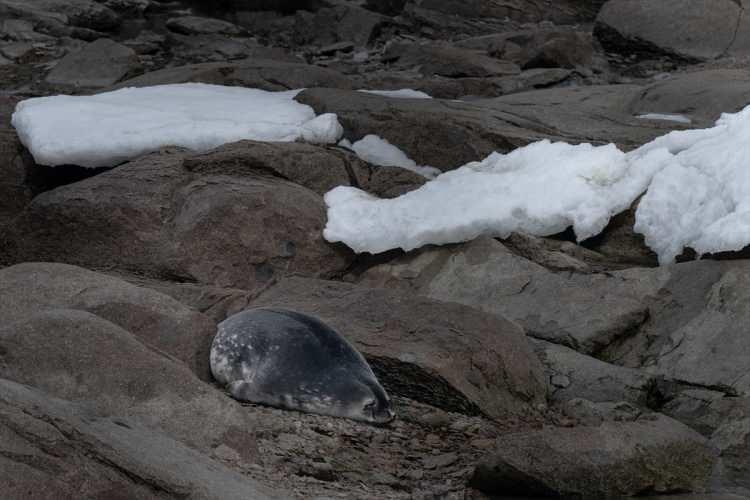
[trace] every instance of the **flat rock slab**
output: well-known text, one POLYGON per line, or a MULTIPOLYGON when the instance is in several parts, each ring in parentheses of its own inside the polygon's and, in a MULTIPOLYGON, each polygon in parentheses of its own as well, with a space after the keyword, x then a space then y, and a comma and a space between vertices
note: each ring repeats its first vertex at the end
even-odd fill
POLYGON ((256 455, 255 437, 241 406, 208 384, 199 381, 182 363, 168 359, 139 342, 131 333, 104 319, 88 312, 68 309, 56 309, 29 315, 24 319, 0 327, 0 377, 37 388, 52 396, 87 405, 103 415, 129 416, 147 426, 204 452, 222 444, 231 447, 246 460, 252 460, 256 455))
POLYGON ((446 410, 499 417, 528 412, 531 406, 544 400, 546 389, 541 366, 521 330, 511 322, 461 305, 436 301, 396 291, 360 287, 344 283, 296 278, 290 278, 271 288, 250 305, 287 308, 316 316, 331 326, 348 340, 365 356, 388 391, 418 400, 446 410))
POLYGON ((676 380, 699 388, 716 390, 732 396, 750 395, 750 376, 747 369, 750 362, 750 343, 745 326, 748 322, 748 284, 750 280, 750 265, 745 261, 725 261, 719 262, 704 260, 670 266, 663 269, 658 298, 650 306, 650 320, 633 336, 619 346, 614 346, 604 355, 628 366, 644 368, 646 372, 676 380))
POLYGON ((210 380, 209 357, 210 346, 216 333, 216 324, 207 317, 171 298, 148 288, 135 286, 119 279, 70 265, 50 263, 25 263, 0 269, 0 315, 6 324, 23 320, 37 312, 56 309, 75 309, 95 314, 134 334, 140 341, 185 363, 196 375, 205 380, 210 380))
MULTIPOLYGON (((585 353, 597 353, 619 338, 638 328, 648 317, 648 296, 658 291, 658 281, 651 277, 648 270, 633 270, 631 276, 603 273, 554 271, 516 254, 500 242, 490 238, 480 238, 468 243, 413 252, 386 264, 372 268, 362 277, 363 283, 378 286, 399 286, 434 299, 460 303, 518 322, 530 336, 561 344, 585 353)), ((578 262, 581 269, 586 267, 583 262, 578 262)))
POLYGON ((138 57, 132 49, 108 39, 102 38, 83 47, 80 51, 72 52, 59 61, 53 69, 47 76, 46 81, 53 86, 65 89, 95 89, 109 87, 137 69, 140 65, 138 57))
POLYGON ((598 427, 552 428, 529 432, 504 435, 498 439, 495 451, 477 466, 470 484, 486 492, 508 495, 548 496, 582 498, 609 498, 638 495, 646 492, 657 493, 703 491, 709 479, 715 460, 715 455, 704 438, 684 425, 665 416, 653 414, 631 422, 604 422, 598 427))
POLYGON ((182 17, 171 18, 166 21, 166 25, 170 30, 184 35, 205 34, 239 35, 242 31, 242 29, 231 23, 217 19, 194 16, 184 16, 182 17))
POLYGON ((120 417, 103 417, 84 408, 29 387, 6 380, 0 380, 0 481, 6 498, 27 498, 30 490, 35 498, 45 499, 76 498, 127 498, 150 499, 170 497, 222 500, 251 498, 260 500, 290 497, 277 488, 272 491, 249 478, 164 435, 144 427, 131 419, 120 417))
POLYGON ((306 64, 257 58, 234 62, 202 63, 163 69, 145 74, 122 82, 113 88, 138 87, 191 82, 224 85, 231 85, 273 91, 289 90, 310 87, 327 87, 351 89, 352 84, 349 78, 334 70, 306 64))

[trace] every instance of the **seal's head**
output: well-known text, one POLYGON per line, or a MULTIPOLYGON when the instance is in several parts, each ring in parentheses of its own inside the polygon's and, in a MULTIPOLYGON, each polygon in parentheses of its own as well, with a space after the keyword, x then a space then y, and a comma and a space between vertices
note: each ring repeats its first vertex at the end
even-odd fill
POLYGON ((352 419, 377 424, 386 424, 392 421, 395 416, 389 397, 381 385, 374 379, 365 379, 342 381, 341 386, 336 388, 335 393, 340 394, 347 394, 346 398, 337 398, 337 405, 341 407, 335 412, 352 419))

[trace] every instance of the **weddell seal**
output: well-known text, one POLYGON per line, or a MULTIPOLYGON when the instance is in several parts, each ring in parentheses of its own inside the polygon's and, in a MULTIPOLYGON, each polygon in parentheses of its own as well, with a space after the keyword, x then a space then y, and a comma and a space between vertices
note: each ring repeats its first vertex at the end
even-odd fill
POLYGON ((281 408, 347 418, 373 423, 387 423, 394 418, 389 398, 363 356, 335 331, 316 318, 290 310, 270 308, 256 308, 233 315, 220 324, 210 352, 210 366, 215 379, 226 386, 234 399, 281 408))

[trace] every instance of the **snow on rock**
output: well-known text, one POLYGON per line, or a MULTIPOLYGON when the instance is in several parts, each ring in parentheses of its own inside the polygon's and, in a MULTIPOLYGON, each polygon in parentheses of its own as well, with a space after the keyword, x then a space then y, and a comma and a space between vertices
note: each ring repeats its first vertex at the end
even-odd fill
POLYGON ((644 235, 646 243, 658 254, 662 263, 669 263, 688 246, 700 254, 740 250, 750 243, 750 106, 737 114, 724 114, 712 129, 673 132, 661 137, 642 147, 639 151, 668 150, 672 156, 668 164, 655 176, 647 193, 641 201, 637 210, 635 229, 644 235))
POLYGON ((494 153, 481 162, 471 163, 456 170, 445 173, 416 190, 391 200, 379 199, 355 188, 339 186, 326 194, 329 219, 323 235, 331 242, 343 242, 356 251, 377 253, 396 248, 409 250, 428 244, 443 244, 470 240, 481 235, 506 236, 515 231, 539 235, 555 234, 572 225, 580 239, 598 234, 605 227, 611 216, 625 209, 643 191, 668 154, 661 149, 645 155, 637 165, 628 164, 627 156, 613 145, 599 146, 554 143, 544 140, 505 154, 494 153))
POLYGON ((69 164, 90 167, 113 166, 168 145, 182 146, 197 151, 205 151, 226 143, 247 139, 266 141, 289 141, 302 140, 319 143, 334 143, 341 137, 343 130, 335 115, 328 114, 317 116, 311 107, 293 101, 299 91, 271 92, 255 89, 191 83, 125 89, 89 96, 55 96, 28 99, 19 103, 12 119, 21 141, 30 151, 37 163, 50 166, 69 164))
POLYGON ((432 97, 424 92, 416 90, 411 89, 389 90, 365 90, 363 89, 358 91, 361 92, 379 95, 386 97, 397 98, 429 99, 432 99, 432 97))
POLYGON ((340 145, 352 150, 362 159, 376 166, 397 166, 417 173, 427 178, 433 178, 440 174, 440 170, 434 167, 424 166, 419 166, 400 149, 386 140, 376 135, 371 134, 358 141, 351 143, 345 139, 341 141, 340 145))
POLYGON ((671 121, 674 122, 687 124, 691 124, 693 122, 690 118, 683 115, 675 114, 648 113, 635 116, 640 119, 651 120, 671 121))
POLYGON ((408 250, 429 244, 444 244, 469 240, 482 235, 505 237, 515 230, 541 236, 553 234, 572 226, 580 241, 602 231, 612 216, 626 209, 643 193, 636 215, 635 230, 643 234, 646 242, 659 256, 661 264, 671 263, 687 246, 702 254, 739 250, 750 244, 750 111, 749 107, 736 114, 724 114, 714 128, 671 132, 627 154, 613 146, 574 145, 541 141, 505 154, 494 153, 485 159, 443 174, 416 190, 394 199, 379 199, 353 187, 338 187, 326 194, 329 221, 323 234, 331 242, 343 242, 356 251, 377 253, 396 248, 408 250))

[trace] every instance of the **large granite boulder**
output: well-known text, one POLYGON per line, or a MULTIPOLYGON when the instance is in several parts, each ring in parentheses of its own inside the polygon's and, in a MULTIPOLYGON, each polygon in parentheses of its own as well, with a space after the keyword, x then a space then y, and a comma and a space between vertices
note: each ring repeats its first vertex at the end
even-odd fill
POLYGON ((606 50, 628 56, 650 59, 665 56, 692 62, 718 58, 731 49, 743 12, 741 2, 730 0, 611 0, 603 6, 596 20, 595 33, 606 50))
POLYGON ((34 387, 56 397, 85 404, 102 414, 110 416, 127 416, 203 452, 209 452, 219 446, 230 446, 246 461, 252 461, 257 455, 255 437, 241 406, 195 376, 184 364, 167 358, 138 341, 131 333, 101 317, 85 311, 66 309, 50 309, 4 325, 0 329, 0 377, 34 387))
POLYGON ((90 312, 115 324, 135 335, 142 343, 181 361, 199 377, 210 381, 209 356, 210 346, 216 331, 215 322, 171 298, 147 288, 135 286, 119 279, 70 265, 49 263, 25 263, 0 269, 0 315, 6 324, 22 320, 36 312, 55 309, 72 309, 90 312))
POLYGON ((351 254, 324 241, 321 233, 325 222, 325 207, 321 196, 301 186, 277 177, 191 173, 183 167, 186 151, 166 150, 149 155, 100 175, 41 194, 7 227, 0 253, 8 262, 39 261, 65 262, 93 269, 116 269, 173 281, 193 282, 253 290, 280 276, 294 273, 323 278, 347 267, 351 254))
POLYGON ((716 457, 705 439, 687 427, 665 416, 652 414, 641 416, 632 421, 620 422, 604 422, 598 426, 585 426, 573 428, 554 428, 503 435, 498 440, 494 451, 478 465, 471 482, 475 486, 487 492, 509 495, 553 497, 604 498, 626 497, 651 493, 703 491, 707 486, 716 457))

